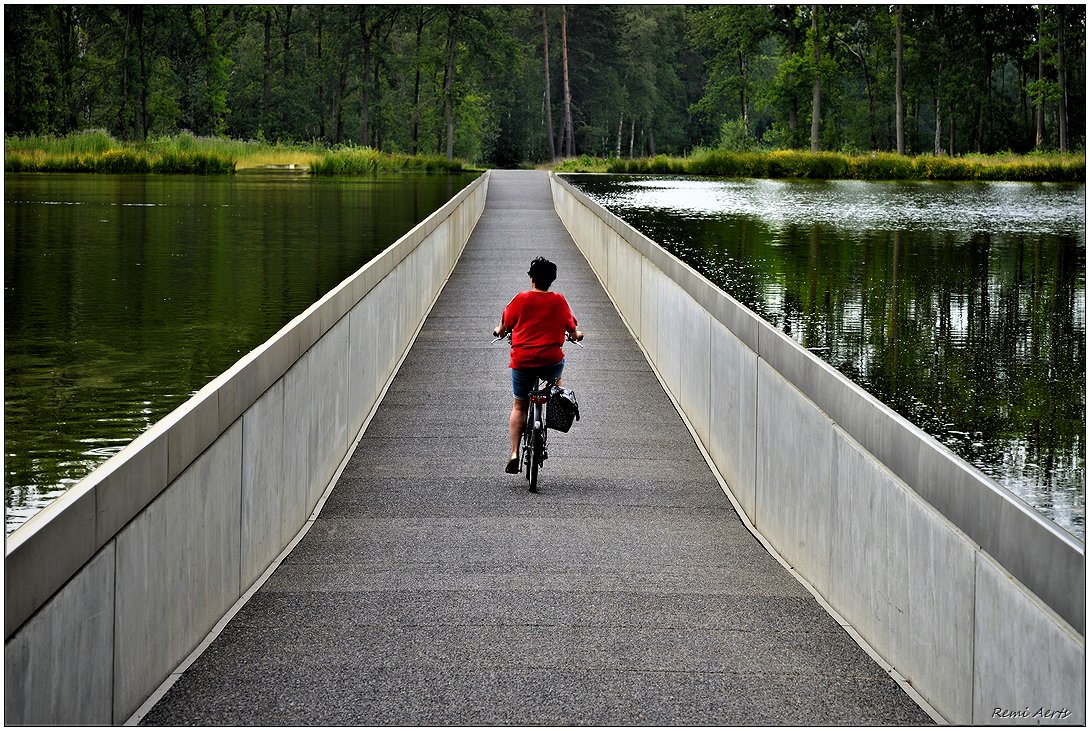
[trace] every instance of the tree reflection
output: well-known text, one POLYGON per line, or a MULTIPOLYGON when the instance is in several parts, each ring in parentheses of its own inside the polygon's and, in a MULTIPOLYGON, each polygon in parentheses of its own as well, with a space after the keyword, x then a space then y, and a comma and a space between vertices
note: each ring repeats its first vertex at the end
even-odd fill
MULTIPOLYGON (((1080 231, 1022 233, 948 225, 960 215, 958 193, 965 189, 977 196, 980 190, 953 188, 934 225, 878 228, 780 222, 740 213, 694 216, 615 203, 623 178, 578 179, 578 183, 634 226, 703 273, 709 279, 971 463, 1078 535, 1083 535, 1085 456, 1085 247, 1080 231)), ((869 200, 880 200, 881 186, 868 189, 869 200)), ((1022 189, 1003 189, 1004 200, 1015 198, 1022 189)), ((828 206, 840 204, 830 195, 828 206)))

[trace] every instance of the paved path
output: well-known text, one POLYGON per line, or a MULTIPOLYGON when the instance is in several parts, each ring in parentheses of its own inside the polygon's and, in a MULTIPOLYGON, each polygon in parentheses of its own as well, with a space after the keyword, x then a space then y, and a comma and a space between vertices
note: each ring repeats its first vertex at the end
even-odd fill
POLYGON ((593 274, 552 210, 545 173, 494 171, 485 212, 448 284, 316 524, 270 579, 145 718, 144 724, 255 725, 554 725, 923 724, 931 721, 742 526, 672 405, 593 274), (524 478, 505 474, 509 396, 506 350, 487 336, 509 298, 529 284, 525 272, 533 256, 546 255, 560 267, 554 288, 567 296, 587 336, 585 350, 569 346, 566 382, 579 396, 583 418, 569 434, 552 434, 538 495, 527 492, 524 478))

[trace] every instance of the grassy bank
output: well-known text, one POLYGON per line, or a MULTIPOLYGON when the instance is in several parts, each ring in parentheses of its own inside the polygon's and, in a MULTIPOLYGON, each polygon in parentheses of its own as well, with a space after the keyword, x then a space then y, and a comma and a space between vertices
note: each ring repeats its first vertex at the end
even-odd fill
POLYGON ((383 172, 413 171, 422 172, 462 172, 465 168, 465 164, 457 159, 449 161, 443 156, 407 155, 381 152, 368 148, 345 147, 326 151, 310 164, 310 172, 314 174, 327 175, 353 175, 383 172))
POLYGON ((320 145, 288 145, 199 137, 187 133, 136 143, 121 142, 102 131, 89 131, 61 137, 5 137, 5 172, 173 173, 206 174, 227 174, 250 168, 293 165, 314 174, 335 175, 371 174, 378 172, 416 171, 462 171, 466 164, 461 160, 448 161, 442 156, 414 156, 379 152, 368 148, 344 147, 330 148, 320 145))
POLYGON ((684 158, 662 156, 634 159, 576 158, 565 161, 555 167, 558 172, 597 172, 670 175, 692 175, 726 177, 884 180, 966 180, 1060 182, 1085 182, 1085 158, 1084 154, 976 155, 953 157, 925 155, 910 157, 890 153, 850 154, 782 150, 769 152, 751 152, 703 151, 684 158))

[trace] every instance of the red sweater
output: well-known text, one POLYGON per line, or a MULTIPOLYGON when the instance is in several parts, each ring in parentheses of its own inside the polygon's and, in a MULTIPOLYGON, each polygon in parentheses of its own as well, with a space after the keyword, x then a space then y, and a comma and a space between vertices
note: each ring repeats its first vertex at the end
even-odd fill
POLYGON ((566 333, 575 331, 577 323, 565 298, 556 292, 530 290, 517 294, 503 311, 502 320, 504 326, 512 331, 511 368, 529 368, 556 364, 564 358, 562 347, 566 333))

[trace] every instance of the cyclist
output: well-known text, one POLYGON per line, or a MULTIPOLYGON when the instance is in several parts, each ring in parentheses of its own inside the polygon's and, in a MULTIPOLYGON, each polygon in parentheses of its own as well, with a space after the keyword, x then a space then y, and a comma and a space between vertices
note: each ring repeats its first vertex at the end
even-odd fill
POLYGON ((558 383, 564 366, 563 343, 566 335, 576 341, 583 339, 584 334, 577 329, 577 322, 564 296, 548 290, 556 277, 557 266, 541 256, 531 262, 528 274, 530 278, 530 289, 516 295, 503 311, 500 325, 493 330, 494 337, 503 337, 510 332, 512 345, 510 364, 514 400, 509 422, 509 431, 511 450, 505 472, 515 474, 519 471, 519 443, 526 418, 529 392, 536 386, 536 379, 556 379, 558 383))

